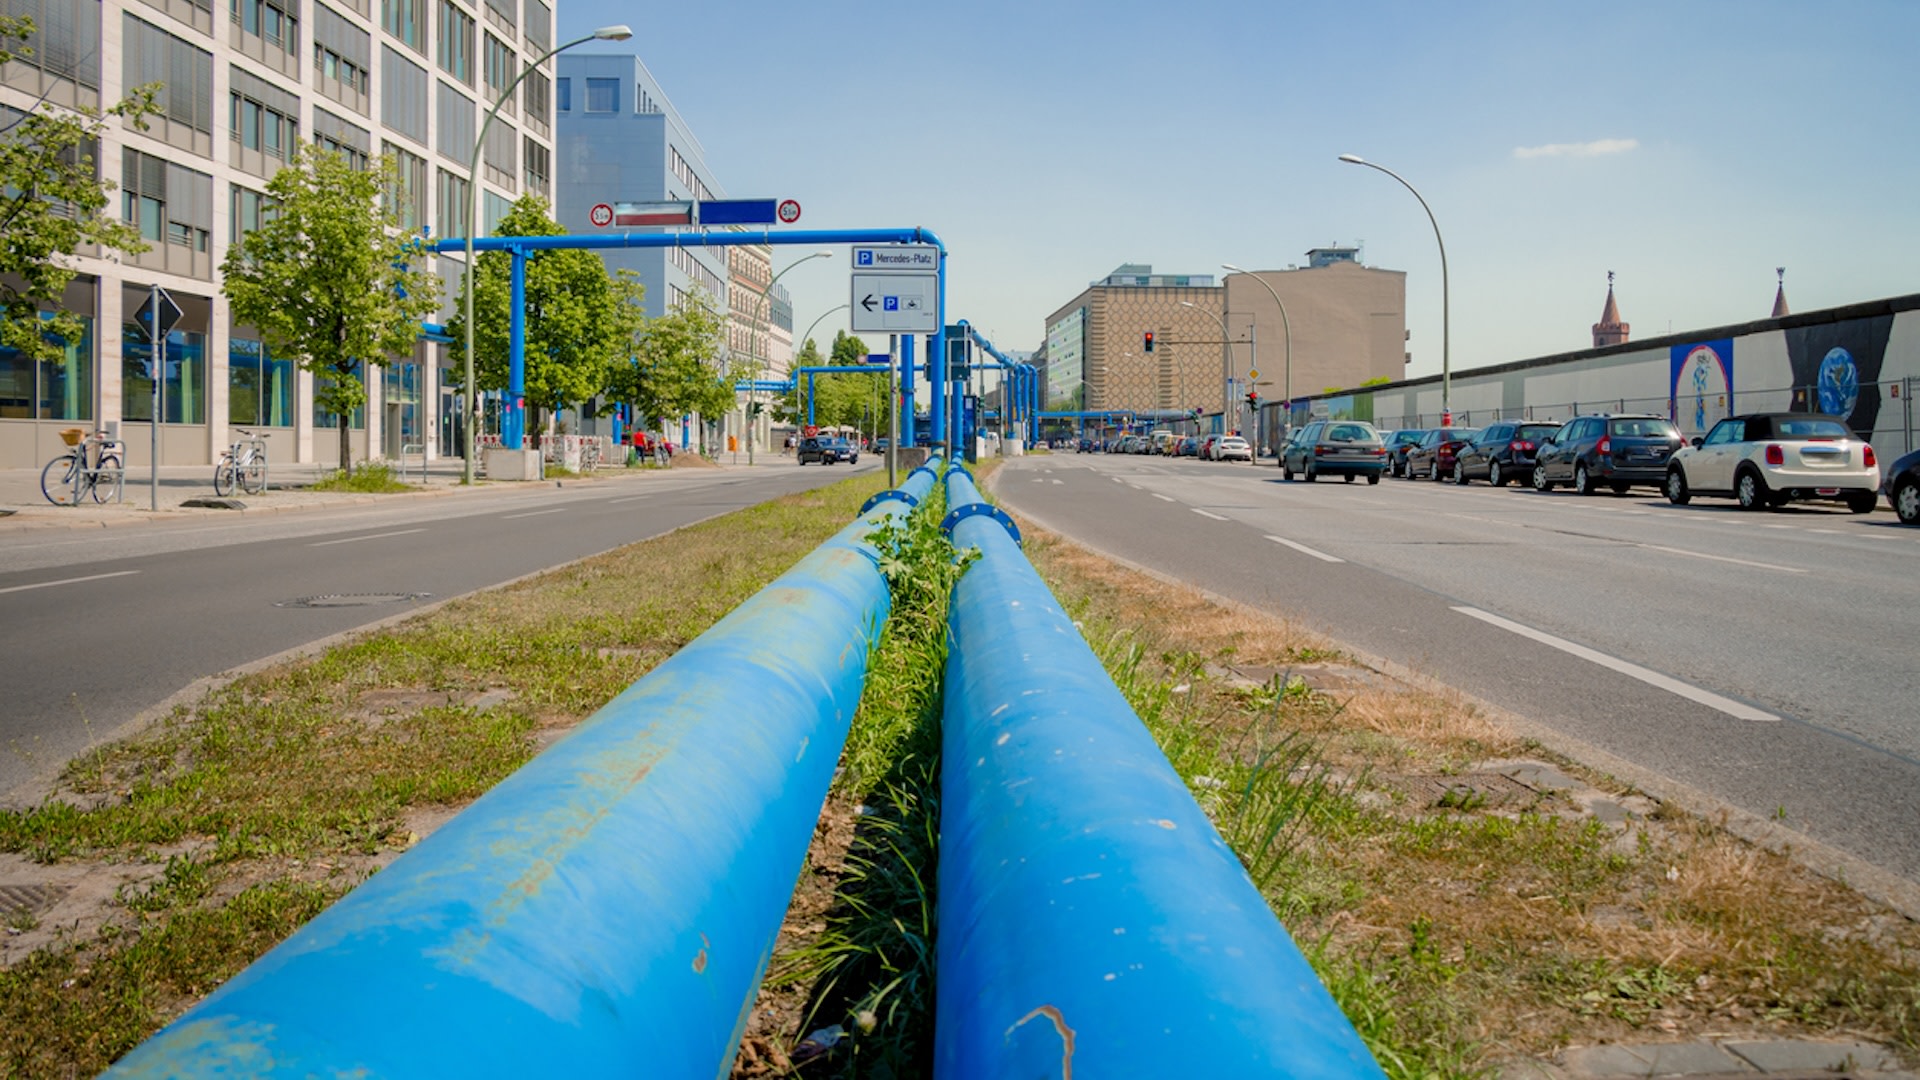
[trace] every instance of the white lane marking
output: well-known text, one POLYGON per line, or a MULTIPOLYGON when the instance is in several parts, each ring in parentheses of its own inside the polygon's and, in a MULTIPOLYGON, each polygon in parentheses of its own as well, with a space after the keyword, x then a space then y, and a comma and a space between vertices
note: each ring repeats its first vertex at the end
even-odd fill
POLYGON ((1176 502, 1175 498, 1158 493, 1153 493, 1153 497, 1167 502, 1176 502))
POLYGON ((1267 535, 1266 539, 1329 563, 1341 563, 1346 560, 1317 550, 1294 541, 1279 536, 1267 535))
POLYGON ((1038 484, 1046 483, 1045 477, 1034 477, 1031 482, 1038 484))
POLYGON ((1778 722, 1780 718, 1774 715, 1640 666, 1475 608, 1455 605, 1452 610, 1591 662, 1739 719, 1757 722, 1778 722))
POLYGON ((1122 477, 1118 476, 1111 477, 1115 482, 1124 483, 1126 482, 1122 477))
POLYGON ((634 496, 630 496, 617 499, 609 500, 609 505, 616 505, 646 499, 650 495, 638 495, 634 496))
POLYGON ((1634 546, 1673 554, 1789 573, 1808 573, 1806 569, 1783 566, 1729 557, 1708 554, 1660 545, 1633 543, 1634 546))
POLYGON ((313 543, 309 545, 315 547, 351 543, 419 533, 427 531, 424 527, 385 533, 353 537, 313 543))
POLYGON ((1830 529, 1814 528, 1807 531, 1813 533, 1831 535, 1839 535, 1839 531, 1830 529))
POLYGON ((1762 528, 1778 530, 1789 530, 1797 528, 1797 526, 1781 524, 1762 524, 1762 528))
POLYGON ((1227 517, 1212 513, 1203 509, 1195 508, 1191 508, 1192 512, 1211 519, 1219 521, 1226 521, 1231 520, 1227 517))
POLYGON ((511 515, 504 515, 500 520, 509 520, 556 513, 563 512, 570 508, 563 507, 511 515))
POLYGON ((1051 482, 1052 484, 1059 485, 1063 484, 1063 481, 1059 479, 1052 479, 1051 482))
POLYGON ((0 588, 0 594, 17 592, 131 575, 141 573, 137 569, 128 571, 112 572, 39 583, 0 588))

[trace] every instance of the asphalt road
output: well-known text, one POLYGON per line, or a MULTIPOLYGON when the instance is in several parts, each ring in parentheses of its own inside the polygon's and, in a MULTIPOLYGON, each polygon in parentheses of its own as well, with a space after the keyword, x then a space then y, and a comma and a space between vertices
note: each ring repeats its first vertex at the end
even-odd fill
POLYGON ((599 553, 784 494, 830 483, 883 465, 801 469, 785 458, 758 468, 651 473, 569 484, 497 485, 433 496, 409 496, 239 520, 214 512, 201 521, 96 529, 0 530, 0 624, 7 674, 0 698, 0 796, 117 732, 141 713, 198 680, 428 604, 599 553))
POLYGON ((1818 506, 1754 515, 1716 498, 1674 508, 1651 491, 1595 496, 1407 481, 1286 483, 1269 460, 1258 466, 1130 456, 1059 454, 1016 459, 995 479, 995 493, 1010 509, 1090 546, 1312 627, 1356 649, 1394 661, 1757 817, 1770 819, 1912 883, 1920 883, 1920 617, 1920 530, 1899 525, 1886 508, 1865 518, 1818 506))

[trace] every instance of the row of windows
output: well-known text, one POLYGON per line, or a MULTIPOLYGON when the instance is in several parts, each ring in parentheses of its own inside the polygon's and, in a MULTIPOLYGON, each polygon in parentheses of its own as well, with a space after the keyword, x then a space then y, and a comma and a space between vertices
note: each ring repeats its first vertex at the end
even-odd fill
POLYGON ((724 295, 724 284, 719 276, 715 274, 687 248, 675 247, 670 250, 669 259, 672 265, 683 273, 699 287, 716 298, 724 295))
POLYGON ((691 165, 679 152, 677 148, 669 146, 670 168, 674 176, 685 186, 690 198, 699 201, 706 201, 713 197, 710 191, 693 169, 691 165))

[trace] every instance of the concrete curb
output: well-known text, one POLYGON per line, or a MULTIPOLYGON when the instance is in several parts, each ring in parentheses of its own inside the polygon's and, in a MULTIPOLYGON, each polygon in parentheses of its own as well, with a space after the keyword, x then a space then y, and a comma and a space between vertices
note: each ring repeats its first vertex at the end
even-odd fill
POLYGON ((1672 1077, 1774 1078, 1795 1077, 1849 1077, 1916 1080, 1916 1073, 1902 1070, 1900 1061, 1890 1050, 1868 1042, 1797 1039, 1769 1040, 1731 1037, 1639 1044, 1613 1044, 1565 1049, 1549 1060, 1528 1057, 1497 1063, 1494 1071, 1499 1080, 1649 1080, 1672 1077))

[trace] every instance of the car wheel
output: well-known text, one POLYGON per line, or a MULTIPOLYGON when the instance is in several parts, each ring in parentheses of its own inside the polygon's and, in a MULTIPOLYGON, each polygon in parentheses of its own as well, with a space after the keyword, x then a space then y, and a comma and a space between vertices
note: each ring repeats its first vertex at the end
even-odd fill
POLYGON ((1584 463, 1576 464, 1574 475, 1574 488, 1577 493, 1584 496, 1594 494, 1596 489, 1591 477, 1584 463))
POLYGON ((1429 465, 1429 479, 1436 483, 1441 482, 1442 477, 1439 466, 1436 459, 1429 465))
POLYGON ((1343 476, 1343 482, 1348 483, 1352 483, 1354 479, 1354 475, 1350 473, 1343 476))
POLYGON ((1457 458, 1453 470, 1453 482, 1459 486, 1465 486, 1469 484, 1469 480, 1464 470, 1464 466, 1457 458))
POLYGON ((1303 478, 1307 482, 1311 483, 1317 481, 1317 471, 1313 459, 1308 459, 1304 466, 1303 478))
POLYGON ((1674 505, 1687 505, 1690 501, 1691 495, 1689 487, 1682 470, 1678 468, 1669 469, 1664 486, 1664 492, 1669 502, 1674 505))
POLYGON ((1503 473, 1500 463, 1496 459, 1488 463, 1488 482, 1491 487, 1504 487, 1507 479, 1503 473))
POLYGON ((1370 485, 1377 485, 1380 481, 1381 477, 1378 473, 1368 475, 1367 480, 1370 485))
POLYGON ((1749 469, 1740 473, 1736 479, 1735 493, 1738 504, 1744 510, 1755 511, 1768 509, 1773 501, 1763 481, 1758 474, 1749 469))
POLYGON ((1913 479, 1903 479, 1894 486, 1891 493, 1891 503, 1900 522, 1911 525, 1920 524, 1920 482, 1913 479))
POLYGON ((1280 467, 1283 475, 1283 479, 1290 482, 1294 479, 1294 472, 1283 455, 1280 461, 1280 467))
POLYGON ((1856 515, 1872 513, 1876 506, 1878 499, 1877 493, 1872 491, 1848 492, 1845 502, 1849 510, 1856 515))
POLYGON ((1532 472, 1531 482, 1534 490, 1541 492, 1548 492, 1552 490, 1553 484, 1548 480, 1546 468, 1543 464, 1536 464, 1532 472))

